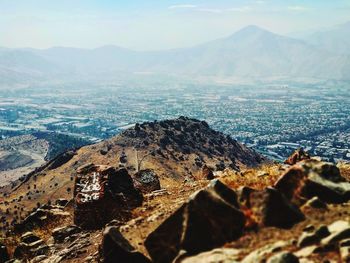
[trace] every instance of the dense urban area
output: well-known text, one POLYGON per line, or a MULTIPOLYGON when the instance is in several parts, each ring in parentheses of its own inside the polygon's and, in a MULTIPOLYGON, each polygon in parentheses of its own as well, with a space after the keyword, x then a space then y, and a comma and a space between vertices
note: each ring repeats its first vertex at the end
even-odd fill
POLYGON ((52 87, 34 87, 21 90, 2 90, 0 97, 0 138, 5 139, 17 135, 37 133, 59 133, 83 139, 92 143, 115 135, 138 122, 173 118, 182 115, 205 120, 214 128, 224 132, 273 159, 282 160, 295 148, 303 147, 312 154, 322 157, 331 161, 350 160, 350 95, 348 83, 337 83, 328 82, 320 84, 289 84, 233 85, 174 84, 170 83, 159 85, 152 84, 114 85, 97 86, 87 85, 67 85, 52 87))

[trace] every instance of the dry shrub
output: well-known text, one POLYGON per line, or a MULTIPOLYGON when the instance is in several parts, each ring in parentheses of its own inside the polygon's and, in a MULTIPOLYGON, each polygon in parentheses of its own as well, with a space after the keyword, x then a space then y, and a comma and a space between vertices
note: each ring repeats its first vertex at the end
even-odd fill
POLYGON ((346 179, 350 181, 350 163, 348 162, 339 162, 337 165, 337 166, 340 170, 342 176, 346 178, 346 179))
POLYGON ((226 170, 222 172, 222 181, 230 187, 234 189, 244 186, 250 187, 254 189, 261 190, 269 186, 272 186, 279 177, 285 170, 282 165, 278 164, 269 164, 253 169, 249 169, 239 172, 231 170, 226 169, 226 170))

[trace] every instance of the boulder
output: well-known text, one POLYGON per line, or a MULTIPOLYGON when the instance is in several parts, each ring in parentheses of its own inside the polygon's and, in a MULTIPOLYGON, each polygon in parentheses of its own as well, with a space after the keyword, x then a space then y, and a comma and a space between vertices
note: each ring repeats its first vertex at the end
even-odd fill
POLYGON ((56 220, 59 218, 69 217, 70 213, 62 210, 61 207, 57 207, 48 205, 46 205, 37 209, 26 217, 23 221, 19 223, 14 225, 14 228, 15 232, 19 233, 23 233, 25 231, 30 231, 37 227, 40 227, 50 221, 56 220))
POLYGON ((313 232, 303 232, 299 238, 298 243, 297 242, 298 247, 303 247, 318 243, 319 243, 321 239, 326 237, 330 235, 330 233, 327 226, 323 225, 313 232))
POLYGON ((65 207, 68 203, 69 201, 67 199, 61 198, 59 199, 57 199, 55 203, 57 206, 65 207))
POLYGON ((276 181, 274 187, 284 194, 289 199, 296 203, 301 204, 307 200, 316 196, 321 200, 327 203, 341 203, 350 200, 350 183, 346 181, 346 179, 341 176, 339 169, 334 164, 313 160, 307 160, 298 163, 292 167, 276 181))
POLYGON ((32 258, 41 255, 47 255, 49 252, 49 248, 42 239, 35 235, 31 232, 27 232, 20 237, 20 241, 19 245, 15 248, 14 255, 15 258, 23 259, 26 258, 32 258))
POLYGON ((1 243, 0 244, 0 263, 4 263, 9 260, 9 256, 8 251, 5 245, 1 243))
POLYGON ((244 204, 245 210, 245 214, 251 219, 248 220, 255 220, 258 225, 265 226, 272 226, 282 228, 290 228, 295 224, 304 220, 305 217, 298 207, 294 205, 283 195, 278 191, 271 187, 269 187, 264 190, 258 191, 247 188, 241 190, 240 202, 244 204))
POLYGON ((345 262, 350 262, 350 239, 348 239, 341 241, 339 244, 339 250, 341 257, 342 261, 345 262))
POLYGON ((212 180, 214 179, 214 175, 213 170, 206 165, 204 165, 202 169, 202 178, 200 179, 212 180))
POLYGON ((288 242, 282 241, 277 241, 277 242, 270 244, 268 244, 264 246, 253 251, 244 258, 241 262, 244 263, 249 263, 264 262, 266 261, 268 256, 280 250, 288 245, 288 242))
POLYGON ((271 257, 267 260, 267 263, 299 263, 299 259, 293 254, 289 252, 281 252, 271 257))
POLYGON ((337 243, 342 240, 350 238, 350 223, 347 221, 339 220, 335 222, 328 226, 328 229, 330 233, 330 235, 329 235, 323 239, 322 238, 321 244, 325 246, 333 245, 333 244, 337 243))
POLYGON ((113 219, 126 220, 130 217, 131 209, 142 204, 143 198, 141 192, 134 187, 133 181, 126 169, 118 169, 108 166, 89 164, 88 165, 81 167, 77 170, 77 174, 75 182, 74 193, 74 224, 84 229, 96 229, 100 228, 113 219))
POLYGON ((286 164, 292 165, 296 164, 296 163, 304 160, 308 160, 310 159, 310 155, 305 151, 304 150, 303 148, 300 148, 296 150, 283 162, 286 164))
POLYGON ((116 227, 107 227, 103 233, 103 239, 101 247, 102 258, 102 262, 107 263, 123 262, 142 263, 150 263, 151 261, 146 257, 142 254, 134 249, 130 244, 123 236, 116 227))
POLYGON ((154 170, 150 169, 144 169, 146 170, 141 170, 135 174, 133 178, 135 187, 141 191, 143 193, 149 193, 160 189, 161 188, 159 179, 157 175, 154 170))
POLYGON ((189 256, 213 249, 222 245, 229 241, 235 240, 241 236, 245 223, 245 219, 244 215, 239 209, 236 193, 218 180, 213 180, 208 187, 197 192, 172 215, 168 218, 155 230, 146 238, 145 245, 151 257, 154 262, 171 262, 179 253, 183 249, 189 256))
POLYGON ((52 236, 54 239, 55 243, 62 243, 65 239, 66 238, 71 236, 72 235, 79 233, 81 230, 80 228, 74 225, 69 225, 71 226, 67 226, 56 228, 52 231, 52 236))
POLYGON ((239 257, 240 250, 235 249, 231 248, 219 248, 210 251, 201 253, 193 256, 187 257, 184 255, 174 260, 173 263, 195 263, 199 262, 204 263, 218 263, 216 262, 225 263, 232 263, 239 262, 239 257))
POLYGON ((312 198, 306 202, 303 206, 303 208, 307 207, 319 209, 327 209, 327 204, 325 203, 316 196, 312 198))

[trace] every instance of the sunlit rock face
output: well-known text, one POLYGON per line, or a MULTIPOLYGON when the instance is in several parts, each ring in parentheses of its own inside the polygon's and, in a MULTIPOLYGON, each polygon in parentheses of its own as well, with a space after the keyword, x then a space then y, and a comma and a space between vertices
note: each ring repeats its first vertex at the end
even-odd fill
POLYGON ((79 226, 85 229, 93 229, 100 228, 113 219, 126 220, 129 218, 131 209, 142 204, 143 197, 139 190, 135 189, 133 182, 131 177, 125 169, 118 169, 108 166, 89 164, 77 169, 78 174, 75 181, 74 194, 74 223, 79 226))

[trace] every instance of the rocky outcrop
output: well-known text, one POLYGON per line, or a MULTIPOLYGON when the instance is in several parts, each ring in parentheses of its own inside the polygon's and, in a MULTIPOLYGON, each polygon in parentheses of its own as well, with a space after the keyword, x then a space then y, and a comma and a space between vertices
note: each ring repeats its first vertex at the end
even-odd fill
POLYGON ((17 258, 32 258, 36 256, 43 255, 45 255, 49 253, 49 248, 42 239, 35 235, 31 232, 27 232, 20 237, 20 243, 16 248, 14 252, 14 257, 17 258))
POLYGON ((305 202, 306 200, 316 196, 321 200, 328 203, 341 203, 350 200, 350 183, 346 181, 346 179, 341 176, 338 168, 334 164, 313 160, 307 160, 299 163, 293 166, 284 174, 278 179, 274 186, 277 189, 285 195, 289 199, 298 204, 305 202))
POLYGON ((241 236, 245 222, 244 214, 239 210, 236 193, 217 180, 215 180, 206 188, 196 193, 171 216, 167 219, 153 232, 146 238, 145 245, 151 257, 154 262, 170 262, 179 254, 180 250, 184 250, 187 255, 192 255, 218 247, 241 236))
POLYGON ((76 177, 74 191, 74 202, 75 206, 74 211, 74 223, 84 229, 95 229, 100 228, 113 219, 120 219, 125 220, 129 217, 131 209, 142 204, 143 198, 141 192, 134 187, 132 178, 128 173, 126 169, 118 169, 108 166, 102 166, 91 164, 89 164, 82 167, 77 170, 78 175, 76 177))
POLYGON ((21 222, 14 225, 14 228, 15 232, 19 233, 23 233, 25 231, 30 231, 37 227, 41 227, 43 226, 48 222, 62 218, 69 217, 70 213, 63 210, 61 206, 54 206, 45 204, 37 209, 36 209, 31 213, 21 222))
POLYGON ((122 235, 116 227, 107 227, 104 231, 103 236, 103 240, 101 248, 101 252, 102 262, 107 263, 123 262, 142 263, 150 263, 151 261, 146 257, 142 254, 134 249, 130 244, 122 235))
POLYGON ((54 239, 55 243, 62 243, 65 239, 66 238, 71 236, 72 235, 79 233, 81 230, 80 228, 74 225, 69 225, 71 226, 67 226, 56 228, 52 231, 52 236, 54 239))
POLYGON ((160 182, 158 177, 155 171, 150 169, 144 169, 146 170, 141 170, 134 175, 133 178, 135 187, 141 191, 143 193, 149 193, 158 190, 160 190, 160 182))
POLYGON ((303 148, 300 148, 296 150, 283 162, 286 164, 293 165, 301 161, 305 160, 309 160, 311 158, 309 154, 306 151, 305 152, 303 148))

